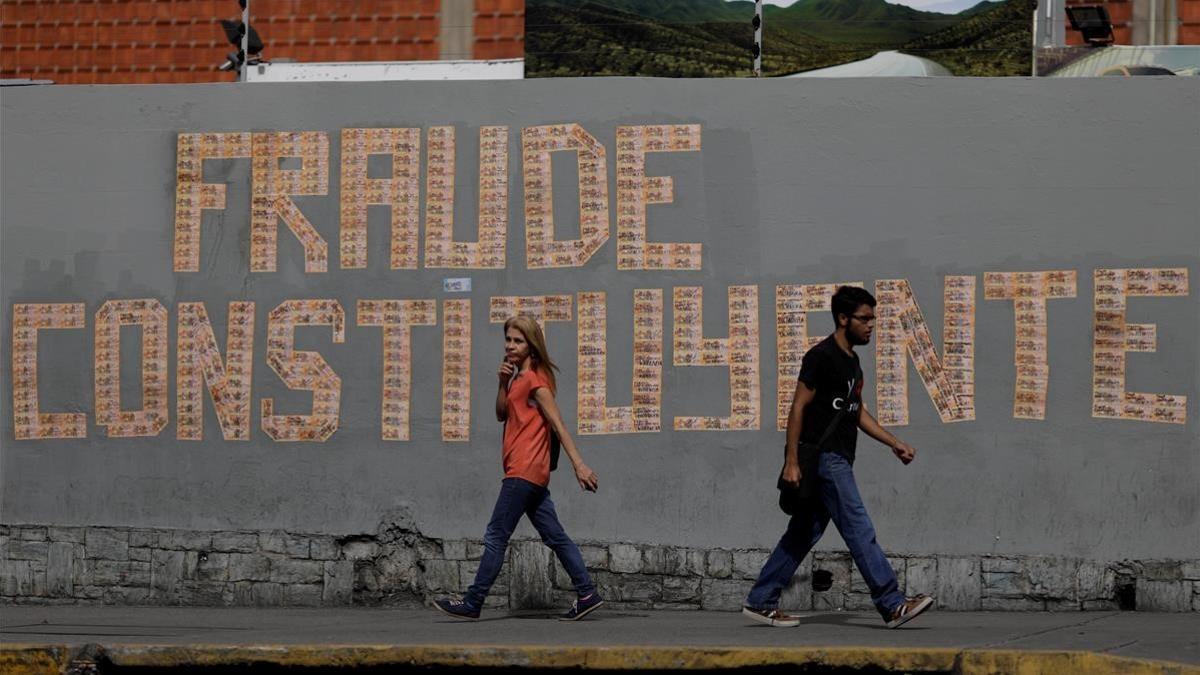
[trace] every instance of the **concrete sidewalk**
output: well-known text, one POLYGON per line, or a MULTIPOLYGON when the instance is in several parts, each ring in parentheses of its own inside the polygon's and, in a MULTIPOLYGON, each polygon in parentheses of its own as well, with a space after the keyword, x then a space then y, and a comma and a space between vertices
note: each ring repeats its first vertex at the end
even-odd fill
POLYGON ((887 630, 874 613, 810 612, 799 628, 773 628, 751 623, 735 612, 600 611, 578 623, 557 622, 552 612, 488 612, 479 622, 458 622, 426 609, 288 609, 38 606, 0 606, 0 672, 56 672, 85 645, 97 643, 113 666, 174 666, 201 664, 232 667, 252 664, 328 666, 443 665, 490 667, 509 665, 555 669, 723 669, 792 664, 830 670, 871 667, 892 671, 961 672, 1200 672, 1200 615, 1137 613, 958 613, 931 611, 898 630, 887 630))

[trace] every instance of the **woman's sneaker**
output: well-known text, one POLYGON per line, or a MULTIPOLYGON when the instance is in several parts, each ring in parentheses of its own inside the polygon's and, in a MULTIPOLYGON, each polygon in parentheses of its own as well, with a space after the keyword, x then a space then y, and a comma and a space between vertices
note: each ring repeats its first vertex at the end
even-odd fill
POLYGON ((743 615, 757 622, 776 627, 794 627, 799 625, 800 621, 800 617, 787 614, 780 610, 776 609, 757 609, 745 606, 742 610, 743 615))
POLYGON ((470 608, 464 601, 447 598, 441 598, 434 601, 434 607, 443 613, 456 619, 474 621, 479 619, 480 615, 479 610, 470 608))
POLYGON ((885 621, 888 628, 896 628, 911 620, 932 606, 934 601, 932 597, 922 595, 918 595, 907 599, 893 611, 890 618, 885 621))
POLYGON ((573 621, 581 619, 589 613, 602 605, 603 601, 597 592, 593 592, 587 596, 574 601, 570 609, 560 615, 559 620, 566 621, 573 621))

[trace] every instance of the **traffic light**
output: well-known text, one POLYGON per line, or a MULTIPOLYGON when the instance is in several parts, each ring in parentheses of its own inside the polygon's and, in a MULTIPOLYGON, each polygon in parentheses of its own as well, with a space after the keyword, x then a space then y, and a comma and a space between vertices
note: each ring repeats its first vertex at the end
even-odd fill
MULTIPOLYGON (((242 40, 246 33, 246 27, 241 20, 223 19, 219 21, 227 41, 239 49, 234 52, 230 52, 227 56, 227 61, 218 68, 222 70, 232 70, 240 72, 241 67, 248 62, 253 63, 259 62, 259 56, 265 45, 254 27, 250 26, 246 49, 250 55, 243 53, 242 46, 242 40)), ((239 7, 244 11, 247 5, 247 0, 238 0, 239 7)))
MULTIPOLYGON (((245 32, 245 28, 240 20, 234 20, 222 19, 220 22, 227 40, 232 44, 240 48, 242 39, 245 32)), ((248 51, 252 57, 260 53, 265 46, 259 35, 253 26, 251 26, 248 44, 248 51)))
POLYGON ((1086 42, 1092 47, 1110 45, 1114 42, 1111 20, 1104 5, 1081 5, 1065 7, 1072 29, 1079 31, 1086 42))

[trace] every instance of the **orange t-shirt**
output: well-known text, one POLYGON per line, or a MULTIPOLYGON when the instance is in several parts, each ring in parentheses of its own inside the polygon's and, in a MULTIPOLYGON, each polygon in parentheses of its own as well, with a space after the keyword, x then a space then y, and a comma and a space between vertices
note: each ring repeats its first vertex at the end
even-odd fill
POLYGON ((506 396, 507 419, 505 424, 503 444, 503 463, 505 478, 517 477, 544 487, 548 485, 550 478, 550 428, 534 398, 537 388, 549 388, 549 382, 541 372, 533 369, 521 373, 512 381, 506 396))

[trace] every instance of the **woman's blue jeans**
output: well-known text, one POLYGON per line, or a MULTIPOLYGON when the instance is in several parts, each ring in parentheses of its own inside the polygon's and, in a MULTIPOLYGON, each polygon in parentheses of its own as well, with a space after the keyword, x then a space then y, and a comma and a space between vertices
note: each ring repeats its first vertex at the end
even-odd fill
POLYGON ((577 593, 582 598, 594 592, 595 588, 578 548, 565 532, 557 516, 547 488, 519 478, 505 478, 484 537, 484 551, 474 582, 468 590, 463 602, 473 609, 480 609, 502 566, 507 545, 522 515, 527 515, 544 543, 552 549, 570 577, 577 593))

